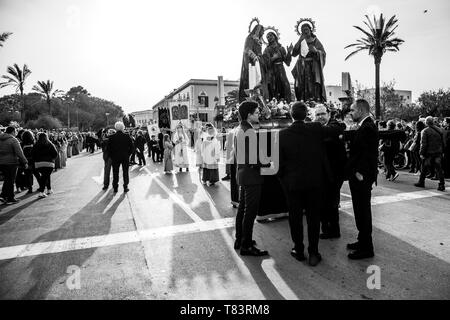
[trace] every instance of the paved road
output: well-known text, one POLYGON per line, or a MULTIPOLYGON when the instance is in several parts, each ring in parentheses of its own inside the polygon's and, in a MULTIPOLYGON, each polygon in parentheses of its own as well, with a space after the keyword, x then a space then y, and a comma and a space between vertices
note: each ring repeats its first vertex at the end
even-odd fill
POLYGON ((418 178, 403 171, 396 182, 381 181, 373 193, 373 207, 375 259, 363 261, 348 261, 345 243, 355 240, 356 232, 347 183, 342 189, 342 239, 321 241, 319 247, 324 259, 320 265, 314 268, 293 259, 288 252, 292 248, 287 220, 255 225, 255 238, 259 245, 271 252, 267 258, 240 257, 233 248, 233 219, 236 213, 229 203, 229 186, 227 182, 221 182, 212 187, 203 186, 193 165, 190 173, 162 174, 162 165, 150 163, 145 167, 132 166, 130 193, 102 191, 102 157, 97 151, 94 155, 85 154, 69 159, 68 167, 55 173, 53 179, 54 194, 39 201, 36 195, 19 194, 20 204, 0 207, 0 298, 5 299, 422 299, 450 299, 450 192, 438 192, 436 181, 427 181, 429 189, 419 190, 412 185, 418 178), (367 288, 367 268, 373 264, 380 268, 381 289, 367 288))

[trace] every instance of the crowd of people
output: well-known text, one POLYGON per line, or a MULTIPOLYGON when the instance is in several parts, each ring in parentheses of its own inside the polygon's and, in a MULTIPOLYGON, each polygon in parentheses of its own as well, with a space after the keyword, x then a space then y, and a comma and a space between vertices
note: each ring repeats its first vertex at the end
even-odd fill
POLYGON ((67 159, 79 154, 84 150, 93 153, 96 147, 99 148, 99 140, 94 132, 77 132, 58 130, 51 130, 37 129, 29 130, 13 126, 9 126, 5 128, 0 128, 0 172, 3 178, 3 185, 0 197, 0 202, 4 204, 14 204, 20 201, 16 197, 16 195, 26 191, 29 195, 36 191, 33 187, 35 178, 38 185, 39 198, 44 198, 53 193, 51 185, 51 174, 67 166, 67 159))
MULTIPOLYGON (((316 266, 322 258, 318 250, 319 239, 332 239, 341 237, 339 222, 340 190, 344 181, 348 180, 352 198, 354 214, 358 235, 357 241, 348 245, 350 259, 363 259, 375 256, 372 238, 371 191, 380 169, 384 169, 385 178, 392 182, 399 178, 398 158, 403 159, 401 168, 419 176, 417 187, 424 187, 426 178, 439 180, 438 190, 445 191, 445 176, 450 176, 450 119, 439 120, 432 117, 421 118, 412 123, 390 120, 377 123, 372 119, 368 102, 361 98, 351 105, 349 116, 354 124, 350 126, 325 104, 318 104, 311 108, 303 102, 295 102, 289 106, 289 114, 294 123, 279 132, 278 150, 279 154, 277 175, 285 196, 289 213, 289 224, 294 245, 290 253, 296 260, 306 260, 303 241, 303 214, 307 222, 309 265, 316 266)), ((257 102, 245 101, 238 106, 240 125, 228 131, 223 129, 219 134, 213 124, 208 123, 197 130, 186 130, 181 123, 173 130, 163 130, 156 135, 150 135, 146 129, 126 129, 122 122, 116 122, 113 129, 102 129, 97 132, 68 132, 20 130, 10 126, 0 136, 0 170, 5 178, 0 200, 7 204, 16 203, 14 185, 17 193, 24 191, 33 192, 33 176, 38 182, 40 199, 52 194, 51 173, 66 166, 67 159, 83 150, 94 153, 96 148, 103 151, 104 171, 103 191, 109 189, 111 172, 113 192, 118 192, 119 171, 122 166, 124 193, 129 191, 129 166, 135 164, 146 166, 146 158, 162 164, 164 173, 169 175, 176 167, 180 173, 184 170, 188 172, 191 165, 187 147, 192 147, 195 154, 195 165, 199 171, 202 183, 212 187, 219 179, 219 164, 223 155, 222 151, 226 150, 226 175, 222 180, 231 180, 231 199, 233 206, 237 207, 235 249, 240 249, 240 255, 260 256, 267 255, 267 251, 258 248, 252 236, 253 225, 259 209, 263 180, 262 170, 273 165, 260 163, 260 144, 248 141, 249 132, 253 131, 260 120, 260 108, 257 102)))
MULTIPOLYGON (((326 105, 318 104, 311 110, 304 102, 294 102, 289 110, 294 123, 279 132, 279 169, 277 174, 282 186, 287 202, 291 235, 294 244, 291 255, 299 261, 306 260, 303 241, 303 215, 306 216, 308 236, 308 261, 311 266, 317 265, 322 258, 318 250, 319 239, 331 239, 340 237, 339 212, 341 186, 345 180, 349 182, 358 237, 356 242, 347 244, 350 259, 362 259, 374 257, 372 237, 371 192, 374 182, 376 185, 379 169, 384 168, 386 180, 394 181, 399 176, 393 165, 399 153, 405 153, 405 162, 403 169, 409 168, 414 173, 420 171, 419 182, 414 185, 422 188, 426 177, 439 180, 438 191, 445 191, 444 175, 449 175, 449 158, 450 119, 439 121, 432 117, 421 118, 416 122, 408 124, 403 121, 379 122, 378 127, 370 115, 370 108, 367 101, 360 99, 352 104, 348 116, 353 121, 350 127, 336 117, 326 105), (313 112, 313 122, 309 117, 313 112)), ((252 237, 253 224, 259 209, 263 179, 261 171, 265 166, 259 162, 248 163, 250 149, 257 158, 260 152, 246 143, 244 149, 238 149, 234 142, 234 160, 237 165, 232 165, 230 172, 231 180, 237 175, 236 187, 231 186, 232 202, 238 204, 238 212, 236 218, 236 234, 235 249, 240 249, 241 255, 261 256, 268 255, 267 251, 259 249, 252 237), (245 162, 238 162, 239 153, 245 154, 245 162)), ((240 125, 227 138, 241 141, 259 122, 260 110, 256 102, 243 102, 239 107, 240 125)))

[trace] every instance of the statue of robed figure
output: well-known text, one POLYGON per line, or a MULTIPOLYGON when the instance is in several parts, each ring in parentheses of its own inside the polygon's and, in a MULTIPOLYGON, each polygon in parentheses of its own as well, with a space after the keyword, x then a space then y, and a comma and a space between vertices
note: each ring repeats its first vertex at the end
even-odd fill
POLYGON ((292 71, 292 74, 294 78, 294 86, 296 98, 299 102, 301 100, 305 101, 312 100, 316 102, 326 102, 326 93, 323 73, 323 69, 325 65, 326 53, 323 46, 313 32, 315 31, 315 27, 314 22, 310 19, 301 19, 297 23, 296 30, 301 37, 294 47, 292 53, 293 57, 299 56, 296 64, 292 71), (297 31, 301 27, 301 33, 297 31))
POLYGON ((268 90, 266 82, 266 66, 262 54, 262 38, 264 34, 264 27, 260 24, 258 19, 256 18, 251 21, 249 28, 250 30, 252 23, 256 21, 257 23, 247 37, 245 42, 242 62, 240 79, 239 90, 239 103, 246 100, 250 96, 249 92, 255 90, 259 90, 259 94, 263 96, 266 100, 268 97, 268 90))
POLYGON ((290 84, 285 71, 284 64, 289 66, 292 58, 291 54, 292 50, 292 45, 286 50, 279 42, 279 35, 278 30, 273 27, 267 27, 266 30, 274 30, 267 33, 267 38, 268 44, 263 54, 265 62, 267 66, 267 72, 266 76, 269 96, 269 100, 276 99, 279 101, 283 99, 289 104, 291 101, 291 91, 290 84))

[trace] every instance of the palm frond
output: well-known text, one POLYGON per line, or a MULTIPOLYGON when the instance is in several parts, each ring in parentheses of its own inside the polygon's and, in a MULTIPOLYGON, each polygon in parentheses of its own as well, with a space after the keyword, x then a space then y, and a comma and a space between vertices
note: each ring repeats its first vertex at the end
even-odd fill
POLYGON ((352 56, 361 51, 365 49, 366 48, 360 48, 356 50, 349 54, 345 59, 346 60, 347 60, 352 56))
POLYGON ((369 28, 374 35, 375 33, 375 29, 376 29, 372 23, 368 15, 365 15, 366 18, 368 22, 368 25, 366 21, 364 21, 365 24, 369 26, 369 28))
POLYGON ((10 32, 5 32, 1 34, 0 35, 0 47, 3 47, 3 42, 5 42, 12 33, 10 32))
POLYGON ((373 35, 368 32, 362 28, 358 26, 354 26, 354 27, 362 32, 367 36, 369 40, 375 42, 375 38, 373 37, 376 35, 373 35))
POLYGON ((386 24, 385 30, 383 31, 388 32, 390 28, 391 28, 395 25, 398 20, 396 20, 396 16, 394 16, 396 15, 392 16, 386 24))

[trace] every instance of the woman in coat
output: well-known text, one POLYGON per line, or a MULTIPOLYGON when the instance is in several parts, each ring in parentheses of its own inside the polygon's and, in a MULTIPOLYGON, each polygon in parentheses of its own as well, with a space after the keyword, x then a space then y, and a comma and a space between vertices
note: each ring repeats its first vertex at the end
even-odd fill
POLYGON ((55 166, 55 160, 58 155, 56 148, 49 140, 47 134, 44 132, 40 132, 38 136, 37 143, 33 147, 32 152, 32 156, 36 170, 40 173, 39 186, 39 191, 40 193, 39 198, 44 198, 48 195, 52 194, 53 192, 51 188, 51 178, 50 178, 55 166), (46 187, 47 189, 47 194, 44 193, 46 187))

